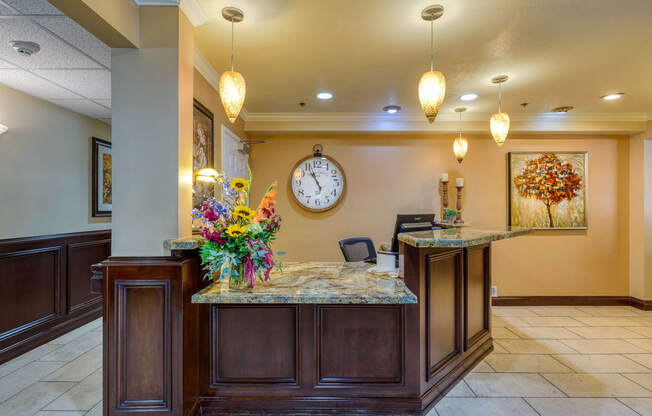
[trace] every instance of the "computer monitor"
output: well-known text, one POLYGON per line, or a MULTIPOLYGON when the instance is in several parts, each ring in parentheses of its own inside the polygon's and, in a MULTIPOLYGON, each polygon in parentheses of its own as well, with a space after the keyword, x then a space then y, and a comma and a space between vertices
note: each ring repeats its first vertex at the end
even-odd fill
POLYGON ((391 252, 398 252, 399 242, 397 238, 398 234, 402 232, 433 230, 432 222, 434 221, 435 214, 398 214, 397 217, 392 242, 391 252))

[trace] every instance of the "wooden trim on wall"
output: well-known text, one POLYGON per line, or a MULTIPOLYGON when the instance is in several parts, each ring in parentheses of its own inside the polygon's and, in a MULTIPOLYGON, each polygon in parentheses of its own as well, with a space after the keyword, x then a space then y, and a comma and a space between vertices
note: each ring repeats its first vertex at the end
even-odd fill
POLYGON ((103 260, 110 254, 111 229, 94 231, 4 239, 0 240, 0 265, 6 272, 4 286, 0 286, 0 296, 3 288, 10 294, 0 305, 0 316, 13 318, 6 318, 0 327, 0 364, 58 337, 65 333, 102 316, 102 297, 91 293, 90 282, 91 274, 90 265, 103 260), (43 299, 51 300, 51 306, 49 310, 44 309, 43 299), (51 261, 51 267, 46 267, 47 261, 51 261), (53 256, 51 260, 42 256, 53 256), (89 291, 85 290, 87 280, 89 291))
POLYGON ((514 296, 510 297, 493 297, 491 300, 492 306, 631 306, 643 310, 652 310, 652 300, 644 300, 629 296, 514 296))

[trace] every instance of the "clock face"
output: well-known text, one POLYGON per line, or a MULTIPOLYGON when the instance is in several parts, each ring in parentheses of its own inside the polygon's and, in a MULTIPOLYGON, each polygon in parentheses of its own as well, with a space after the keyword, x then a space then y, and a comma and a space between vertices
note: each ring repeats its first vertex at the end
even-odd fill
POLYGON ((292 173, 291 180, 292 193, 297 203, 306 209, 315 212, 325 211, 332 208, 340 201, 344 191, 345 185, 345 179, 343 171, 340 165, 334 160, 326 156, 311 156, 297 163, 292 173))

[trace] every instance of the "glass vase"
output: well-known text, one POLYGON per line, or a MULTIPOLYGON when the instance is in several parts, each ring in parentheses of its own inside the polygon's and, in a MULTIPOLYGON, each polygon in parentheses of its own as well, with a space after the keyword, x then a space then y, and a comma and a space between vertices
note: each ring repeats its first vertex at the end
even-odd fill
POLYGON ((235 290, 241 290, 246 287, 245 280, 245 267, 244 263, 237 265, 230 275, 229 280, 229 288, 235 290))

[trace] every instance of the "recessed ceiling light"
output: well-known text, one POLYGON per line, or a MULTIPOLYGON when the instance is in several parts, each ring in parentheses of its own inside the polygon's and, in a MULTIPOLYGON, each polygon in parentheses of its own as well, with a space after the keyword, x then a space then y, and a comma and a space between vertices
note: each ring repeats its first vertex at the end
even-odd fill
POLYGON ((474 100, 478 98, 478 95, 475 93, 466 93, 459 97, 461 101, 470 101, 474 100))
POLYGON ((322 91, 322 92, 317 93, 316 97, 321 100, 329 100, 333 98, 333 94, 330 92, 326 91, 322 91))
POLYGON ((552 108, 552 112, 562 113, 566 113, 569 111, 574 109, 574 107, 572 106, 561 106, 553 109, 552 108))
POLYGON ((626 93, 612 93, 614 94, 610 94, 602 96, 601 99, 608 101, 616 100, 621 98, 626 93))
POLYGON ((401 107, 397 105, 389 105, 384 107, 383 106, 382 110, 390 114, 394 114, 399 112, 401 109, 401 107))

